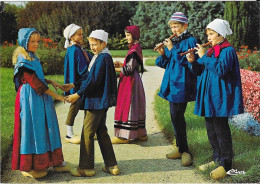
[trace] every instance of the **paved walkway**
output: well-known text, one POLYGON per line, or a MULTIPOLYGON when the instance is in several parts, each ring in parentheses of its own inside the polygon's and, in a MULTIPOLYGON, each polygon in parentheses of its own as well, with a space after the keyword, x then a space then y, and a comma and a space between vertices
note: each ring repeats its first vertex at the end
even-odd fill
MULTIPOLYGON (((144 85, 146 96, 147 117, 146 124, 149 140, 145 142, 135 141, 130 144, 113 145, 117 160, 122 174, 116 177, 102 171, 103 161, 102 156, 97 141, 95 141, 95 169, 97 170, 97 174, 93 177, 84 178, 71 176, 69 173, 57 173, 50 171, 47 177, 38 180, 22 177, 19 171, 10 171, 10 163, 3 172, 2 182, 19 183, 34 183, 38 182, 57 183, 203 183, 210 182, 203 178, 201 174, 195 174, 195 167, 181 167, 181 160, 167 160, 165 154, 171 150, 171 143, 167 141, 157 124, 154 118, 153 103, 156 91, 160 86, 164 70, 157 67, 145 66, 146 71, 142 77, 144 85)), ((65 143, 64 139, 66 132, 66 127, 64 123, 66 118, 69 107, 69 104, 57 103, 56 109, 60 127, 60 131, 62 139, 63 151, 65 160, 74 164, 78 164, 80 146, 71 144, 65 143)), ((110 137, 113 137, 113 121, 115 108, 110 108, 107 115, 107 126, 110 137)), ((83 117, 83 112, 80 112, 75 120, 74 133, 80 135, 82 127, 83 117)), ((124 60, 117 58, 113 61, 124 60)))

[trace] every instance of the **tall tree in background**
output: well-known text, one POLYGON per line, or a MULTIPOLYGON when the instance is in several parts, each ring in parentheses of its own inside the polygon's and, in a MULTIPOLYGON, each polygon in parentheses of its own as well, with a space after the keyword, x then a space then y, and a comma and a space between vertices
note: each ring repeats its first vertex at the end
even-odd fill
POLYGON ((95 29, 104 29, 111 35, 118 33, 123 33, 123 28, 129 24, 129 19, 134 15, 135 11, 135 7, 139 2, 113 2, 97 1, 75 2, 56 2, 31 2, 27 3, 26 8, 19 12, 18 23, 18 28, 23 27, 34 27, 38 29, 44 37, 46 36, 51 38, 58 42, 63 41, 63 29, 71 23, 74 23, 80 25, 87 36, 89 32, 95 29))
POLYGON ((190 2, 190 9, 188 13, 189 26, 189 30, 198 41, 198 42, 202 43, 206 43, 207 41, 207 37, 205 33, 205 29, 208 24, 216 18, 222 18, 224 14, 224 3, 222 2, 212 1, 214 2, 208 1, 210 2, 190 2))
POLYGON ((152 48, 158 43, 169 37, 173 34, 172 33, 169 27, 168 22, 171 16, 174 12, 180 11, 185 14, 189 11, 189 6, 187 2, 145 2, 141 1, 143 2, 139 2, 139 4, 137 7, 136 14, 131 18, 130 23, 133 24, 140 26, 141 34, 140 42, 141 42, 143 47, 146 48, 152 48))
POLYGON ((14 5, 7 4, 1 1, 0 4, 0 43, 2 43, 5 41, 16 43, 17 35, 17 31, 18 31, 17 27, 16 18, 16 12, 22 7, 18 7, 14 5))
POLYGON ((248 4, 245 2, 231 2, 231 1, 225 3, 225 8, 224 19, 228 21, 233 32, 233 34, 232 35, 227 37, 232 44, 237 48, 241 45, 243 45, 245 44, 247 39, 248 19, 248 4))
POLYGON ((256 45, 259 49, 259 13, 260 3, 258 2, 236 2, 232 1, 230 2, 225 2, 225 10, 224 19, 228 21, 233 32, 233 34, 229 36, 228 37, 228 38, 233 45, 238 49, 240 47, 238 46, 247 45, 251 48, 255 47, 256 45))

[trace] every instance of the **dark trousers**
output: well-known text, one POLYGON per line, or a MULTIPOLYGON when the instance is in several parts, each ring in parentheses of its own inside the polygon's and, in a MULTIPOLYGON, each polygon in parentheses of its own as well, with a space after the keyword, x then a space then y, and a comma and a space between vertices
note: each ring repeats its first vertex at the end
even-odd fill
POLYGON ((65 124, 69 126, 73 126, 74 124, 75 117, 76 117, 79 111, 81 103, 81 101, 79 98, 76 102, 71 104, 69 110, 65 124))
POLYGON ((213 149, 213 160, 218 163, 225 168, 226 172, 232 168, 232 160, 233 154, 232 145, 232 141, 230 128, 228 124, 228 118, 226 117, 205 117, 205 119, 207 131, 209 141, 213 149))
POLYGON ((173 125, 175 134, 176 142, 177 147, 179 147, 179 152, 181 153, 186 152, 188 153, 187 135, 186 130, 186 124, 184 114, 186 109, 187 103, 171 103, 170 101, 170 109, 172 125, 173 125))
POLYGON ((81 137, 80 150, 79 168, 82 169, 94 169, 94 137, 95 133, 96 133, 101 152, 105 163, 105 166, 109 167, 113 166, 117 164, 114 152, 110 138, 107 131, 106 122, 106 118, 107 110, 109 109, 102 109, 100 110, 91 110, 85 111, 85 115, 81 137))

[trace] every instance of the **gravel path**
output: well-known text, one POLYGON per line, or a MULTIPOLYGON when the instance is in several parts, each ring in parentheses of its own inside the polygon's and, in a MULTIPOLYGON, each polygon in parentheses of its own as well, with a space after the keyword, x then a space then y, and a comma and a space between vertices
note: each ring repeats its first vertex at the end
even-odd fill
MULTIPOLYGON (((146 97, 147 116, 146 123, 149 140, 145 142, 135 141, 131 144, 119 145, 113 145, 119 167, 121 170, 121 174, 116 177, 102 171, 103 161, 102 156, 97 141, 95 141, 95 168, 97 172, 95 176, 86 178, 82 177, 75 177, 67 173, 54 173, 51 168, 50 171, 46 177, 41 179, 35 179, 23 177, 19 171, 12 171, 10 168, 10 163, 11 157, 6 165, 6 168, 2 168, 2 182, 15 183, 39 183, 37 182, 48 183, 205 183, 210 182, 203 178, 201 174, 197 174, 194 167, 181 167, 181 159, 175 160, 167 160, 165 154, 171 150, 171 144, 164 136, 157 124, 154 118, 153 103, 156 92, 160 85, 164 71, 157 67, 145 66, 146 71, 142 77, 144 85, 146 97)), ((64 139, 66 131, 65 121, 70 104, 56 103, 56 109, 59 122, 63 148, 64 157, 66 161, 74 164, 78 164, 80 146, 72 144, 66 143, 64 139)), ((115 108, 110 108, 107 115, 107 125, 110 137, 113 137, 113 121, 115 108)), ((83 121, 83 111, 81 111, 76 118, 74 129, 74 133, 80 135, 83 121)), ((122 61, 123 58, 119 59, 117 58, 113 61, 122 61)))

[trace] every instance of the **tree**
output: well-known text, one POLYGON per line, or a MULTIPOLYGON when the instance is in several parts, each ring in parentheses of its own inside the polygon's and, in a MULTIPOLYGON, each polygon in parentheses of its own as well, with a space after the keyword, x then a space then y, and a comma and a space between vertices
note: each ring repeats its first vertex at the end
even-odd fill
POLYGON ((0 15, 1 13, 0 20, 1 25, 0 32, 0 43, 3 43, 4 41, 13 42, 15 43, 17 38, 17 33, 18 31, 16 21, 16 12, 22 8, 14 5, 7 4, 1 1, 0 8, 0 15))
POLYGON ((228 36, 228 38, 233 45, 238 49, 240 45, 247 45, 251 48, 255 47, 255 46, 259 47, 259 10, 260 6, 259 2, 236 2, 230 1, 232 2, 226 2, 225 4, 225 8, 224 19, 228 21, 233 32, 232 36, 228 36))
POLYGON ((129 24, 128 20, 132 17, 135 12, 135 7, 137 4, 137 2, 114 2, 98 1, 100 2, 93 1, 89 1, 85 2, 31 2, 27 3, 26 8, 19 12, 18 28, 23 27, 34 27, 39 30, 42 35, 49 37, 53 39, 58 42, 64 42, 63 31, 65 27, 71 23, 79 24, 83 29, 85 35, 89 35, 90 32, 95 29, 103 29, 111 35, 115 35, 117 33, 123 33, 124 28, 129 24))
POLYGON ((130 23, 139 26, 141 31, 141 35, 140 42, 141 42, 143 47, 146 48, 152 48, 158 43, 171 36, 172 34, 170 29, 169 28, 168 22, 171 16, 174 12, 180 11, 186 15, 189 9, 189 6, 187 2, 139 2, 139 4, 137 7, 136 14, 130 19, 130 23))
POLYGON ((190 6, 191 8, 189 12, 188 11, 189 26, 189 30, 198 41, 198 42, 202 43, 206 43, 207 41, 207 37, 205 33, 205 29, 208 24, 212 21, 217 18, 222 18, 224 14, 224 3, 222 2, 212 1, 214 2, 208 1, 210 2, 190 2, 190 6))

